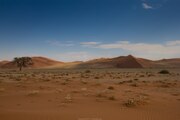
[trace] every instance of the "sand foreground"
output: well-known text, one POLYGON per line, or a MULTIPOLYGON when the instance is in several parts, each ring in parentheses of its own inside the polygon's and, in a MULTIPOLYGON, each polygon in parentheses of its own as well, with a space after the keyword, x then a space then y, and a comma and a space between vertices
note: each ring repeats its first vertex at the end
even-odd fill
POLYGON ((180 69, 167 69, 171 74, 159 74, 160 69, 88 69, 90 70, 82 69, 78 69, 60 70, 56 69, 52 70, 25 70, 21 72, 13 70, 0 70, 0 120, 122 120, 180 120, 180 69))

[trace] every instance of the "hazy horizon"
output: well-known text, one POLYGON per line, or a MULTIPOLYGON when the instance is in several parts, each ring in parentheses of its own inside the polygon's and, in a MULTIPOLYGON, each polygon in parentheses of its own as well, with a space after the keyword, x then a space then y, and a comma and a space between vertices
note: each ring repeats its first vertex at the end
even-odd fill
POLYGON ((180 58, 180 6, 180 0, 134 0, 130 1, 124 0, 0 0, 0 60, 11 60, 15 57, 24 56, 42 56, 57 60, 66 62, 71 61, 85 61, 97 58, 105 57, 105 58, 121 56, 125 56, 130 54, 134 56, 153 60, 173 58, 180 58))

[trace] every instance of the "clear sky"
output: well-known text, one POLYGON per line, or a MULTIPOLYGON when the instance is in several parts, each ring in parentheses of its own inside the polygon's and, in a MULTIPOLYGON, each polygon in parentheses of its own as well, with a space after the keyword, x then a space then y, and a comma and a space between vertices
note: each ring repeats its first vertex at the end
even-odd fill
POLYGON ((111 57, 131 54, 138 57, 142 57, 152 59, 171 58, 180 57, 180 0, 0 0, 0 60, 10 60, 17 56, 43 56, 58 60, 65 61, 87 60, 102 57, 111 57))

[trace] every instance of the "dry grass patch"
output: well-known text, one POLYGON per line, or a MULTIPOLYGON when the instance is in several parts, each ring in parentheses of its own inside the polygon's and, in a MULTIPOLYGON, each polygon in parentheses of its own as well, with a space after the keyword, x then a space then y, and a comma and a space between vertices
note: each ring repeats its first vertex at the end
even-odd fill
POLYGON ((125 82, 126 81, 121 81, 117 84, 124 84, 125 82))
POLYGON ((110 100, 116 100, 115 96, 111 96, 107 98, 110 100))
POLYGON ((60 84, 63 85, 67 85, 69 83, 66 81, 64 81, 60 84))
POLYGON ((67 94, 65 97, 65 102, 69 103, 72 102, 72 95, 71 94, 67 94))
POLYGON ((34 96, 39 94, 40 93, 39 90, 34 90, 30 91, 26 94, 29 96, 34 96))
POLYGON ((59 93, 62 93, 63 91, 63 89, 58 88, 55 90, 59 93))
POLYGON ((127 107, 134 107, 148 104, 148 101, 146 101, 150 99, 146 98, 148 97, 143 95, 144 96, 140 95, 136 96, 138 97, 131 98, 125 101, 123 104, 124 105, 127 107))
POLYGON ((81 83, 85 84, 89 83, 85 80, 81 80, 81 83))

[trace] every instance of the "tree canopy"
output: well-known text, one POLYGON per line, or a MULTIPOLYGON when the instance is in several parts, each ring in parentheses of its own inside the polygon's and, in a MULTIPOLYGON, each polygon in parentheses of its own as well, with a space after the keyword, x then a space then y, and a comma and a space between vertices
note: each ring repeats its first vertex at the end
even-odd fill
POLYGON ((27 57, 15 57, 14 60, 15 65, 16 64, 20 71, 21 71, 23 67, 27 67, 33 64, 32 59, 33 58, 27 57))

